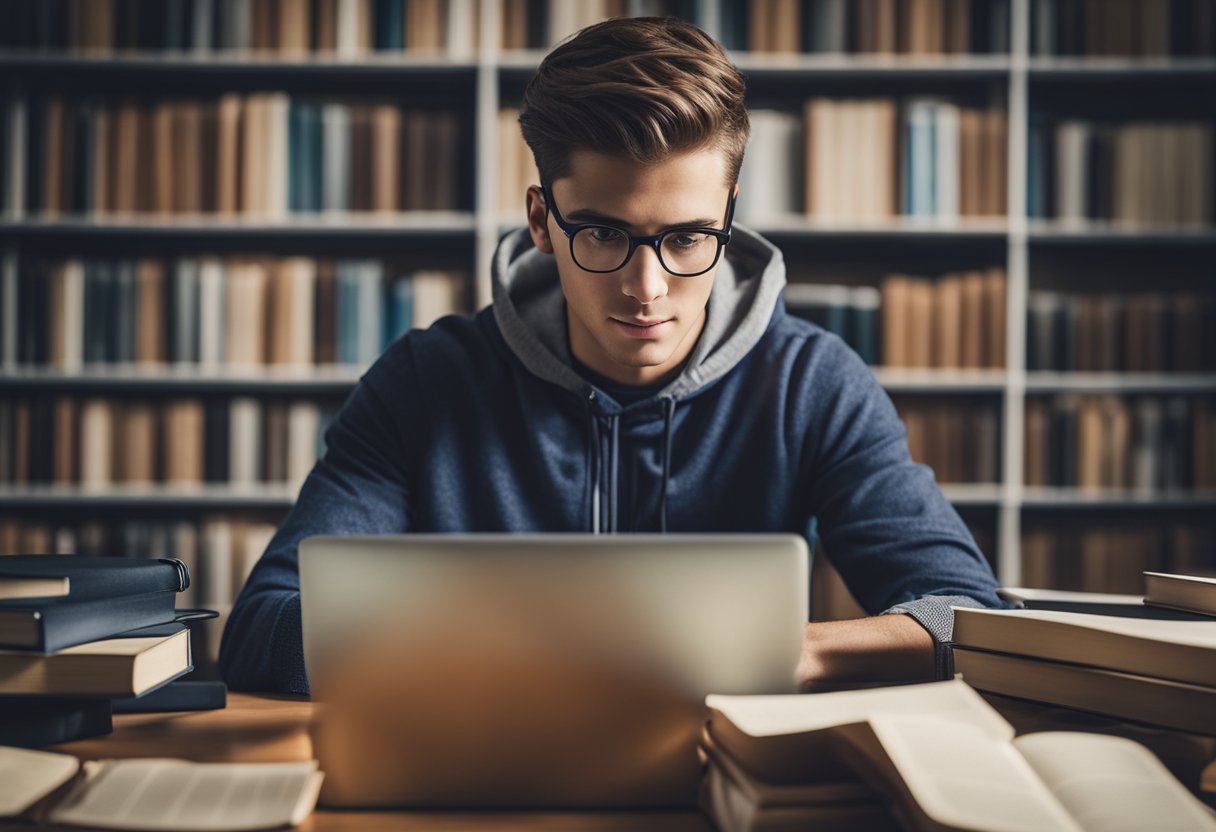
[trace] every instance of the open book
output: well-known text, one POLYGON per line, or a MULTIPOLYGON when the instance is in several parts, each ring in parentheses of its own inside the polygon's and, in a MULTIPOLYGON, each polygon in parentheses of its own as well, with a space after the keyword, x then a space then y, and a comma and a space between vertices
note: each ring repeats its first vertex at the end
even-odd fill
POLYGON ((197 763, 174 759, 138 759, 79 762, 74 756, 0 746, 0 818, 21 818, 54 824, 118 830, 175 830, 179 832, 235 832, 295 826, 303 821, 315 807, 323 777, 315 761, 282 763, 197 763))
POLYGON ((891 800, 910 828, 935 832, 943 830, 1059 830, 1063 832, 1116 831, 1167 828, 1216 831, 1216 816, 1180 784, 1151 752, 1131 740, 1087 733, 1045 732, 1015 738, 1014 729, 962 681, 954 681, 871 690, 781 697, 708 696, 712 737, 752 773, 780 774, 780 761, 820 757, 819 772, 803 764, 802 775, 831 773, 834 767, 846 766, 891 800))

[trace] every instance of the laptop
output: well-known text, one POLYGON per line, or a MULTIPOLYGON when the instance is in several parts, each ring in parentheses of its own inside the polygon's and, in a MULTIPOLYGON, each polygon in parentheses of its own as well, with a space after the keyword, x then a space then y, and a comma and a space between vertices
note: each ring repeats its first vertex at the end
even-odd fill
POLYGON ((808 554, 805 540, 795 535, 399 535, 374 537, 311 537, 300 544, 299 557, 304 652, 313 698, 321 704, 313 732, 314 752, 326 774, 321 803, 335 807, 532 808, 689 807, 695 805, 701 768, 696 749, 707 694, 792 693, 808 609, 808 554))

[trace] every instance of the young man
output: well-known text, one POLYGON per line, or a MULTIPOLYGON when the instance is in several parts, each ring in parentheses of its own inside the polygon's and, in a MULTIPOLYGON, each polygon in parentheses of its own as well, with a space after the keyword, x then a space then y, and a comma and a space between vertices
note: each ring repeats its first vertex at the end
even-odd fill
POLYGON ((731 221, 748 130, 743 79, 718 44, 689 23, 652 18, 613 20, 586 29, 548 55, 526 91, 521 126, 537 162, 542 184, 527 191, 528 226, 504 238, 494 261, 494 305, 471 317, 452 317, 396 341, 365 375, 327 433, 327 451, 241 593, 224 633, 220 667, 233 688, 307 692, 301 640, 296 544, 307 535, 406 532, 806 532, 812 518, 837 569, 873 618, 807 625, 800 674, 804 681, 837 678, 925 678, 946 673, 953 605, 1001 606, 992 572, 927 467, 911 462, 901 421, 866 365, 835 336, 786 314, 780 298, 786 275, 780 251, 731 221))

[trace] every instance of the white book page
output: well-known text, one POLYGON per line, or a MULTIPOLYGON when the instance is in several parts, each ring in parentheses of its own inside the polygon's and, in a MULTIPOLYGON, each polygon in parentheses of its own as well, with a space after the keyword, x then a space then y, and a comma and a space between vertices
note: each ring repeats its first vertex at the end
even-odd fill
POLYGON ((313 810, 319 791, 321 778, 316 762, 243 764, 227 763, 197 763, 168 759, 135 759, 86 763, 89 778, 78 787, 50 815, 51 822, 109 829, 140 830, 193 830, 200 832, 267 829, 298 824, 313 810))
POLYGON ((1142 830, 1216 830, 1216 816, 1186 789, 1148 749, 1138 743, 1124 738, 1077 732, 1042 732, 1024 735, 1015 740, 1013 744, 1084 830, 1108 832, 1138 832, 1142 830))
POLYGON ((77 773, 81 763, 74 756, 5 746, 0 748, 0 817, 11 817, 21 813, 62 785, 77 773))
POLYGON ((972 725, 938 717, 882 715, 871 718, 870 726, 922 811, 936 822, 954 828, 994 832, 1084 832, 1010 742, 993 739, 972 725))
POLYGON ((887 713, 902 714, 936 715, 971 725, 983 735, 995 740, 1012 740, 1014 729, 964 681, 956 680, 860 690, 810 694, 738 696, 708 695, 706 705, 723 713, 743 732, 757 737, 807 732, 834 726, 868 721, 874 715, 887 713))

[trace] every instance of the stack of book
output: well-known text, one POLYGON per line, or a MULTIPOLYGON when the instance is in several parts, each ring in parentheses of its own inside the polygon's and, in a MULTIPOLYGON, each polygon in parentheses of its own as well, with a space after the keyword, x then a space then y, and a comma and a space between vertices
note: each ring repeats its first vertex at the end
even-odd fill
POLYGON ((1216 819, 1146 747, 1125 738, 1067 731, 1034 732, 1016 738, 1013 726, 962 681, 953 681, 821 694, 778 696, 708 696, 710 714, 701 745, 707 768, 702 790, 702 805, 723 832, 747 830, 1007 830, 1013 829, 1070 830, 1165 828, 1216 830, 1216 819), (1136 783, 1135 800, 1127 800, 1128 783, 1136 783))
POLYGON ((1150 572, 1144 604, 1102 605, 1096 613, 1052 609, 986 610, 956 608, 953 649, 955 668, 970 685, 980 690, 1196 734, 1216 736, 1216 580, 1150 572))
POLYGON ((32 747, 106 733, 111 729, 112 701, 144 696, 193 670, 188 629, 176 618, 175 597, 190 584, 186 566, 175 559, 141 560, 111 557, 20 555, 0 559, 0 744, 32 747))

